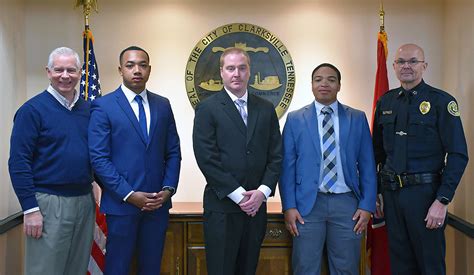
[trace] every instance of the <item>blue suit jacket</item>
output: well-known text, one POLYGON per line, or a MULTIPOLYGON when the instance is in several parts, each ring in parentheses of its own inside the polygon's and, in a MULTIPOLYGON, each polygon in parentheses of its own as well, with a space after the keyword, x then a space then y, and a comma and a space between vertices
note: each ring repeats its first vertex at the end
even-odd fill
MULTIPOLYGON (((104 188, 101 201, 101 210, 107 214, 122 215, 128 215, 140 212, 139 208, 123 201, 124 197, 132 191, 155 192, 161 191, 163 186, 177 187, 179 177, 181 157, 179 139, 177 132, 174 118, 169 101, 165 98, 147 91, 147 96, 149 103, 151 116, 148 143, 146 143, 137 119, 124 93, 120 88, 92 102, 89 130, 89 148, 92 167, 99 178, 104 188)), ((168 201, 163 207, 170 208, 172 203, 168 201)))
MULTIPOLYGON (((322 158, 318 128, 318 123, 315 105, 312 103, 299 110, 289 113, 283 132, 283 166, 279 187, 284 211, 290 208, 297 208, 302 216, 309 214, 316 201, 319 187, 320 169, 322 158)), ((359 208, 372 212, 375 212, 376 192, 376 177, 373 150, 370 132, 366 118, 363 112, 338 103, 339 127, 339 139, 341 159, 345 182, 359 200, 359 208)))

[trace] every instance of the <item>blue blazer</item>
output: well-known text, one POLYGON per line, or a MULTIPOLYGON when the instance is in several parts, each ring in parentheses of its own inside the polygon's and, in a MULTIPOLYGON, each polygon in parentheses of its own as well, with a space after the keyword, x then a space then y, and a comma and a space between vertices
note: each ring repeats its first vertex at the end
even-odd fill
MULTIPOLYGON (((296 208, 302 216, 309 214, 316 201, 319 187, 320 169, 322 158, 318 128, 318 123, 315 105, 312 103, 299 110, 289 113, 283 132, 283 164, 279 187, 284 211, 290 208, 296 208)), ((375 165, 370 131, 364 112, 349 107, 338 103, 339 129, 339 139, 341 159, 345 182, 359 200, 358 208, 372 212, 375 212, 376 196, 376 178, 375 165)))
MULTIPOLYGON (((177 187, 179 177, 181 156, 179 138, 177 132, 174 118, 169 101, 165 98, 147 91, 147 96, 150 108, 150 125, 148 142, 146 142, 137 119, 124 93, 119 86, 117 90, 93 101, 91 108, 91 116, 88 133, 90 157, 93 169, 103 185, 104 190, 101 201, 101 211, 107 214, 120 215, 127 215, 139 213, 140 209, 122 200, 132 191, 155 192, 161 191, 163 186, 177 187)), ((168 201, 163 207, 170 208, 172 203, 168 201)))

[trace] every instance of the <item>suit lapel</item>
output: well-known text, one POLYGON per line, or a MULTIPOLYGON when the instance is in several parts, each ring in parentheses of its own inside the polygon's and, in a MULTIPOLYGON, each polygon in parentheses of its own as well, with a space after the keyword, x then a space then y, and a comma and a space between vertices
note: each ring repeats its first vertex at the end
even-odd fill
POLYGON ((305 110, 303 114, 307 127, 308 131, 310 132, 310 136, 314 146, 316 153, 317 156, 321 156, 320 140, 318 126, 318 122, 315 105, 313 103, 305 107, 305 110))
POLYGON ((158 115, 160 111, 159 107, 159 103, 156 97, 152 95, 151 96, 151 92, 147 91, 147 97, 150 109, 150 125, 149 136, 148 140, 152 139, 154 133, 158 126, 158 115))
POLYGON ((252 137, 255 130, 258 118, 260 111, 260 109, 256 103, 256 101, 249 93, 248 97, 248 101, 247 110, 248 114, 247 123, 247 144, 249 143, 252 137))
POLYGON ((118 104, 126 115, 130 121, 130 122, 135 130, 141 138, 141 139, 145 144, 146 142, 137 119, 125 95, 121 89, 120 87, 116 92, 116 99, 118 104))
POLYGON ((241 133, 245 136, 247 133, 247 129, 240 114, 235 105, 235 104, 227 94, 226 90, 222 90, 219 94, 221 100, 222 108, 226 114, 234 123, 235 128, 238 128, 241 133))
POLYGON ((351 121, 351 113, 346 106, 345 106, 340 103, 338 103, 338 107, 339 129, 339 146, 341 154, 342 161, 341 163, 345 164, 345 154, 348 143, 351 121))

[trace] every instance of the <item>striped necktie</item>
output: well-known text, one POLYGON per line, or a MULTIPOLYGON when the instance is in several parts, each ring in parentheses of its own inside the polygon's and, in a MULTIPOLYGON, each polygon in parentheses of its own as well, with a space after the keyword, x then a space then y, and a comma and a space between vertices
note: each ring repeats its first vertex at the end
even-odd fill
POLYGON ((243 120, 245 125, 247 125, 247 115, 248 117, 246 110, 245 111, 246 101, 244 100, 239 98, 234 101, 238 108, 240 114, 243 120))
POLYGON ((320 112, 324 114, 322 125, 323 133, 322 139, 323 143, 323 169, 322 186, 326 191, 330 191, 331 187, 333 187, 337 180, 337 170, 336 165, 337 161, 336 156, 336 146, 334 125, 333 120, 331 115, 333 112, 332 108, 328 106, 324 106, 320 112))

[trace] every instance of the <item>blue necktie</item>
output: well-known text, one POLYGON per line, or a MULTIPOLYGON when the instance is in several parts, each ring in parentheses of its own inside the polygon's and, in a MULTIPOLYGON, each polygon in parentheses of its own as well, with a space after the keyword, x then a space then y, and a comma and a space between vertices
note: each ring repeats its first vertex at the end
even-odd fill
POLYGON ((336 155, 336 146, 334 124, 331 115, 333 111, 330 106, 324 106, 321 111, 324 115, 323 122, 322 121, 323 135, 322 139, 323 143, 323 170, 322 185, 325 190, 329 192, 331 188, 335 184, 337 180, 336 155))
POLYGON ((147 123, 146 118, 144 107, 142 102, 143 100, 141 96, 140 95, 136 95, 135 100, 138 104, 139 110, 139 120, 138 118, 139 124, 146 142, 148 141, 147 123))
POLYGON ((238 108, 240 114, 243 120, 245 125, 247 125, 247 113, 245 109, 246 103, 246 101, 242 99, 236 99, 235 102, 238 108))

